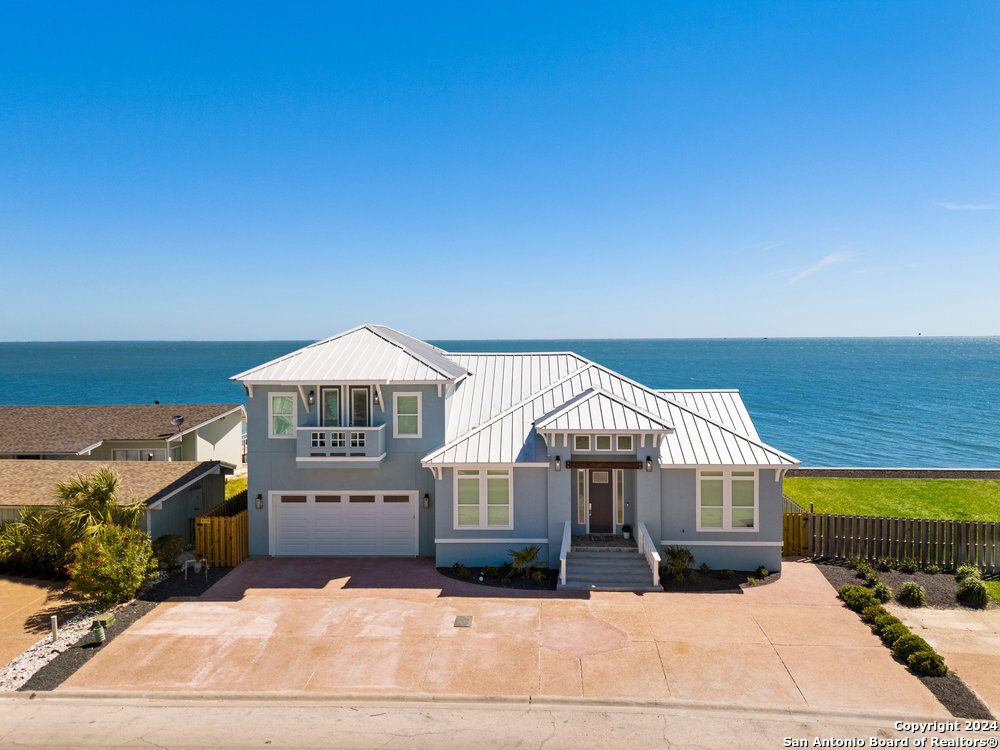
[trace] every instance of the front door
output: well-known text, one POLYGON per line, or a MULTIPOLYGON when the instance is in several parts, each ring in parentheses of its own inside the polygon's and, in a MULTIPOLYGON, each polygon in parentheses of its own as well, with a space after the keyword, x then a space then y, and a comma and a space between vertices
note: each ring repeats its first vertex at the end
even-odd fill
POLYGON ((610 534, 614 532, 613 511, 613 486, 611 480, 611 470, 589 470, 589 501, 590 505, 589 528, 590 533, 597 534, 610 534))

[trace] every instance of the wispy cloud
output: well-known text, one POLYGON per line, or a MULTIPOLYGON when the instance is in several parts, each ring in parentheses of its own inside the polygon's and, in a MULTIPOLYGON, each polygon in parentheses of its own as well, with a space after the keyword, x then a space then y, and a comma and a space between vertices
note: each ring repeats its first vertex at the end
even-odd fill
POLYGON ((818 262, 806 268, 790 278, 788 284, 795 284, 805 278, 833 265, 849 260, 853 257, 853 253, 845 252, 835 252, 825 257, 818 262))
POLYGON ((952 202, 939 202, 937 205, 942 208, 953 211, 990 211, 997 210, 998 206, 990 204, 960 204, 952 202))

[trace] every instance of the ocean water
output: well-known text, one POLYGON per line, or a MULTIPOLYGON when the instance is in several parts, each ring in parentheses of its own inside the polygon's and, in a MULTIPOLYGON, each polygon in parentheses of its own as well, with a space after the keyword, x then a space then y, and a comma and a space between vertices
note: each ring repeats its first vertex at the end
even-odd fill
MULTIPOLYGON (((738 388, 763 439, 811 466, 881 466, 1000 467, 1000 337, 978 338, 905 338, 436 341, 432 342, 450 351, 574 351, 653 388, 738 388)), ((0 343, 0 405, 181 402, 242 402, 244 390, 227 379, 232 375, 309 343, 302 341, 267 341, 259 342, 138 342, 0 343)))

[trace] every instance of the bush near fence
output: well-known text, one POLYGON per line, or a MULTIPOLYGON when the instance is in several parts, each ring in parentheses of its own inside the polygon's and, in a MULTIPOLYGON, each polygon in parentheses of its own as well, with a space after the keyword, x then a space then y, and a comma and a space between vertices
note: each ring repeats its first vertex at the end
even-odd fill
POLYGON ((247 491, 244 490, 195 518, 195 550, 197 555, 205 557, 211 566, 222 567, 233 567, 244 561, 248 555, 248 532, 247 491))
POLYGON ((810 513, 784 513, 783 518, 783 554, 844 559, 860 557, 872 561, 882 558, 899 561, 912 560, 923 567, 931 564, 951 570, 967 563, 994 574, 1000 574, 1000 523, 950 520, 916 519, 810 513))

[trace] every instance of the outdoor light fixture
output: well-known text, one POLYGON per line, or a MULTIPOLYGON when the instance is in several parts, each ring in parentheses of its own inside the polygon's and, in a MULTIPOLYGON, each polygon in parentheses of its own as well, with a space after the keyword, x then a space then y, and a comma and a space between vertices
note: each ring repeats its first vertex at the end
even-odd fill
POLYGON ((258 494, 255 499, 255 509, 263 509, 263 499, 261 494, 258 494))
POLYGON ((426 494, 423 497, 423 507, 426 509, 430 507, 430 497, 428 493, 424 493, 426 494))
POLYGON ((315 392, 314 390, 310 390, 307 397, 307 401, 309 405, 313 405, 315 401, 315 392))
POLYGON ((653 465, 651 457, 647 455, 645 462, 645 468, 646 472, 652 472, 653 465))
POLYGON ((561 459, 558 455, 555 460, 555 471, 561 471, 562 464, 561 459))

